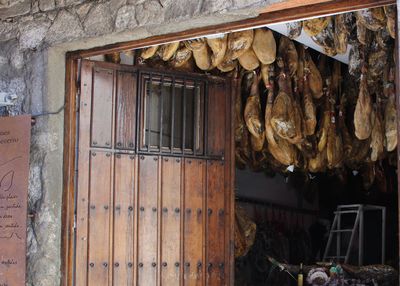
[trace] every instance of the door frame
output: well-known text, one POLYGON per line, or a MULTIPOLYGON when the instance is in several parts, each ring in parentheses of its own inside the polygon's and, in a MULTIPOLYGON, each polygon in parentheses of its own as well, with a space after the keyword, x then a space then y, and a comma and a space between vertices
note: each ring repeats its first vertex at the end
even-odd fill
MULTIPOLYGON (((66 76, 64 126, 63 175, 62 216, 61 252, 61 286, 72 285, 73 278, 74 240, 74 230, 75 219, 74 214, 75 196, 77 120, 77 102, 78 88, 77 84, 80 61, 83 58, 109 53, 135 49, 153 45, 199 37, 211 34, 225 33, 237 30, 253 28, 275 23, 299 20, 306 18, 346 12, 362 9, 394 4, 400 7, 400 0, 289 0, 273 4, 262 10, 260 15, 254 18, 213 26, 191 29, 186 31, 151 37, 144 39, 114 44, 87 50, 80 50, 66 53, 66 76)), ((400 119, 400 104, 398 87, 400 87, 399 36, 396 41, 396 83, 397 115, 400 119)), ((231 141, 231 149, 230 160, 234 161, 234 139, 232 135, 226 139, 231 141)), ((230 186, 234 189, 235 166, 232 162, 230 186)), ((231 260, 230 281, 234 281, 234 264, 231 260)), ((231 130, 233 130, 234 105, 231 105, 231 130)), ((234 209, 235 202, 234 195, 230 199, 230 209, 234 209)), ((231 231, 231 248, 233 251, 234 232, 231 231)), ((231 230, 234 229, 234 220, 230 219, 231 230)), ((400 136, 400 121, 398 119, 398 136, 400 136)), ((400 151, 398 147, 398 165, 400 165, 400 151)), ((398 18, 396 23, 400 23, 400 13, 397 13, 398 18)), ((400 172, 398 172, 398 182, 400 182, 400 172)), ((398 192, 400 192, 400 183, 399 187, 398 192)))

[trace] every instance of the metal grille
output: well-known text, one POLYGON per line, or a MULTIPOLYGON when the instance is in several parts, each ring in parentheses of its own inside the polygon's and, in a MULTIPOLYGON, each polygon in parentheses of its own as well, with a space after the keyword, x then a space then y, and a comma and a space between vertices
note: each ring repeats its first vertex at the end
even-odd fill
POLYGON ((140 74, 141 113, 140 128, 140 152, 158 153, 176 155, 204 156, 205 152, 204 148, 206 140, 205 132, 206 120, 205 82, 197 79, 186 77, 180 77, 172 75, 166 75, 149 72, 140 74))

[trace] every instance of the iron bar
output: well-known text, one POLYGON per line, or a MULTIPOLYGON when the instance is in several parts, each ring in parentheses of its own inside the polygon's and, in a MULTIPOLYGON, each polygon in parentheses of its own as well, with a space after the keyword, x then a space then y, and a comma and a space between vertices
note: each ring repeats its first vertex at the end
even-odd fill
POLYGON ((209 90, 209 86, 208 82, 205 83, 204 102, 204 129, 203 148, 204 149, 203 152, 204 154, 208 155, 208 104, 209 90))
POLYGON ((164 75, 161 76, 160 91, 160 102, 159 100, 160 108, 160 114, 159 112, 160 119, 159 124, 160 122, 160 128, 159 149, 161 152, 163 142, 162 137, 163 139, 163 116, 164 110, 163 106, 164 94, 164 75))
POLYGON ((198 108, 199 104, 197 104, 200 99, 200 94, 198 97, 197 94, 197 81, 194 82, 193 95, 193 144, 192 146, 193 150, 193 154, 196 155, 197 147, 197 124, 197 119, 199 115, 198 112, 198 108))
POLYGON ((363 207, 360 207, 360 215, 359 234, 359 250, 358 265, 361 266, 363 265, 364 253, 364 212, 363 207))
POLYGON ((184 78, 183 83, 183 92, 182 97, 183 95, 182 102, 182 154, 185 154, 185 143, 186 137, 185 139, 186 127, 186 78, 184 78))
MULTIPOLYGON (((336 253, 337 257, 340 257, 341 253, 341 234, 342 233, 338 232, 336 234, 336 245, 337 243, 336 248, 337 246, 336 253)), ((338 217, 338 228, 340 231, 341 227, 341 215, 339 212, 338 217)))
POLYGON ((346 257, 345 262, 347 265, 349 262, 350 252, 352 247, 355 235, 357 226, 359 225, 360 216, 360 212, 357 212, 357 216, 356 217, 355 222, 351 236, 348 249, 346 253, 346 257))
POLYGON ((149 76, 149 82, 148 80, 149 86, 149 98, 147 103, 146 104, 146 112, 147 110, 146 119, 147 125, 145 129, 147 128, 146 137, 146 141, 147 151, 151 150, 150 149, 150 141, 151 137, 150 136, 150 132, 151 128, 150 127, 151 119, 151 115, 152 91, 152 75, 153 75, 150 71, 149 76))
POLYGON ((174 128, 175 110, 175 76, 173 76, 172 79, 172 83, 171 87, 172 89, 171 108, 171 134, 170 145, 171 143, 170 150, 171 154, 173 154, 174 146, 174 128))
MULTIPOLYGON (((332 240, 333 235, 330 233, 327 244, 327 248, 326 246, 325 251, 323 257, 324 262, 325 260, 325 259, 329 257, 328 254, 329 254, 329 250, 332 240)), ((337 215, 336 217, 335 215, 334 220, 332 224, 332 227, 330 228, 334 229, 337 224, 337 215)))
MULTIPOLYGON (((201 159, 206 160, 221 161, 221 157, 209 156, 200 156, 198 155, 194 156, 194 155, 189 153, 185 153, 184 155, 181 153, 172 153, 174 154, 166 153, 155 152, 149 151, 150 152, 145 151, 141 151, 137 154, 138 156, 143 155, 155 156, 159 155, 169 157, 180 158, 184 158, 201 159)), ((118 154, 130 154, 128 153, 123 153, 119 152, 118 154)))
POLYGON ((138 96, 142 94, 141 93, 143 83, 142 80, 142 76, 141 72, 139 72, 138 83, 136 89, 136 95, 137 100, 136 109, 136 130, 137 130, 135 138, 135 152, 137 153, 142 146, 141 142, 143 137, 142 132, 143 132, 142 127, 142 121, 144 121, 140 118, 143 116, 144 112, 144 107, 142 107, 142 97, 144 96, 138 96))
POLYGON ((386 246, 386 210, 385 206, 382 210, 382 246, 381 251, 382 259, 381 263, 384 264, 385 264, 386 246))

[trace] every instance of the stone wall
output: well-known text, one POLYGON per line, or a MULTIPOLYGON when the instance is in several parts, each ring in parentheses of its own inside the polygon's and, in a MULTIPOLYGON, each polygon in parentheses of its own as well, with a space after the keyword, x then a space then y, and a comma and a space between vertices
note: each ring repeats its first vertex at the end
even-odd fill
MULTIPOLYGON (((0 116, 15 115, 27 113, 35 114, 56 110, 62 106, 64 85, 63 80, 63 56, 67 50, 74 50, 102 43, 110 43, 168 33, 196 27, 233 21, 256 16, 257 10, 279 0, 109 0, 0 0, 0 92, 19 96, 14 107, 0 107, 0 116), (58 47, 62 47, 58 61, 51 60, 51 55, 58 47), (58 76, 58 82, 52 80, 58 76), (59 94, 58 98, 54 98, 54 94, 59 94)), ((32 131, 29 197, 29 213, 34 215, 29 219, 28 232, 28 285, 43 286, 59 285, 60 277, 61 199, 62 190, 63 116, 62 112, 58 114, 39 117, 32 131)))

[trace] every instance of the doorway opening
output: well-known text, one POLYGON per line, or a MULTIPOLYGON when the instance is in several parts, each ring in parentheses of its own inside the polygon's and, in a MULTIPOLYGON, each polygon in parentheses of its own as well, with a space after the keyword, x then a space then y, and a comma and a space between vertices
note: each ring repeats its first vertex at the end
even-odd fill
POLYGON ((74 250, 70 258, 76 285, 106 284, 111 285, 179 285, 188 281, 205 285, 296 285, 301 267, 305 285, 316 283, 312 278, 326 279, 325 283, 363 283, 367 285, 397 285, 398 273, 397 133, 395 83, 395 5, 366 10, 265 26, 145 47, 82 57, 75 71, 78 77, 79 100, 77 145, 80 151, 77 159, 80 172, 75 196, 77 223, 74 250))

